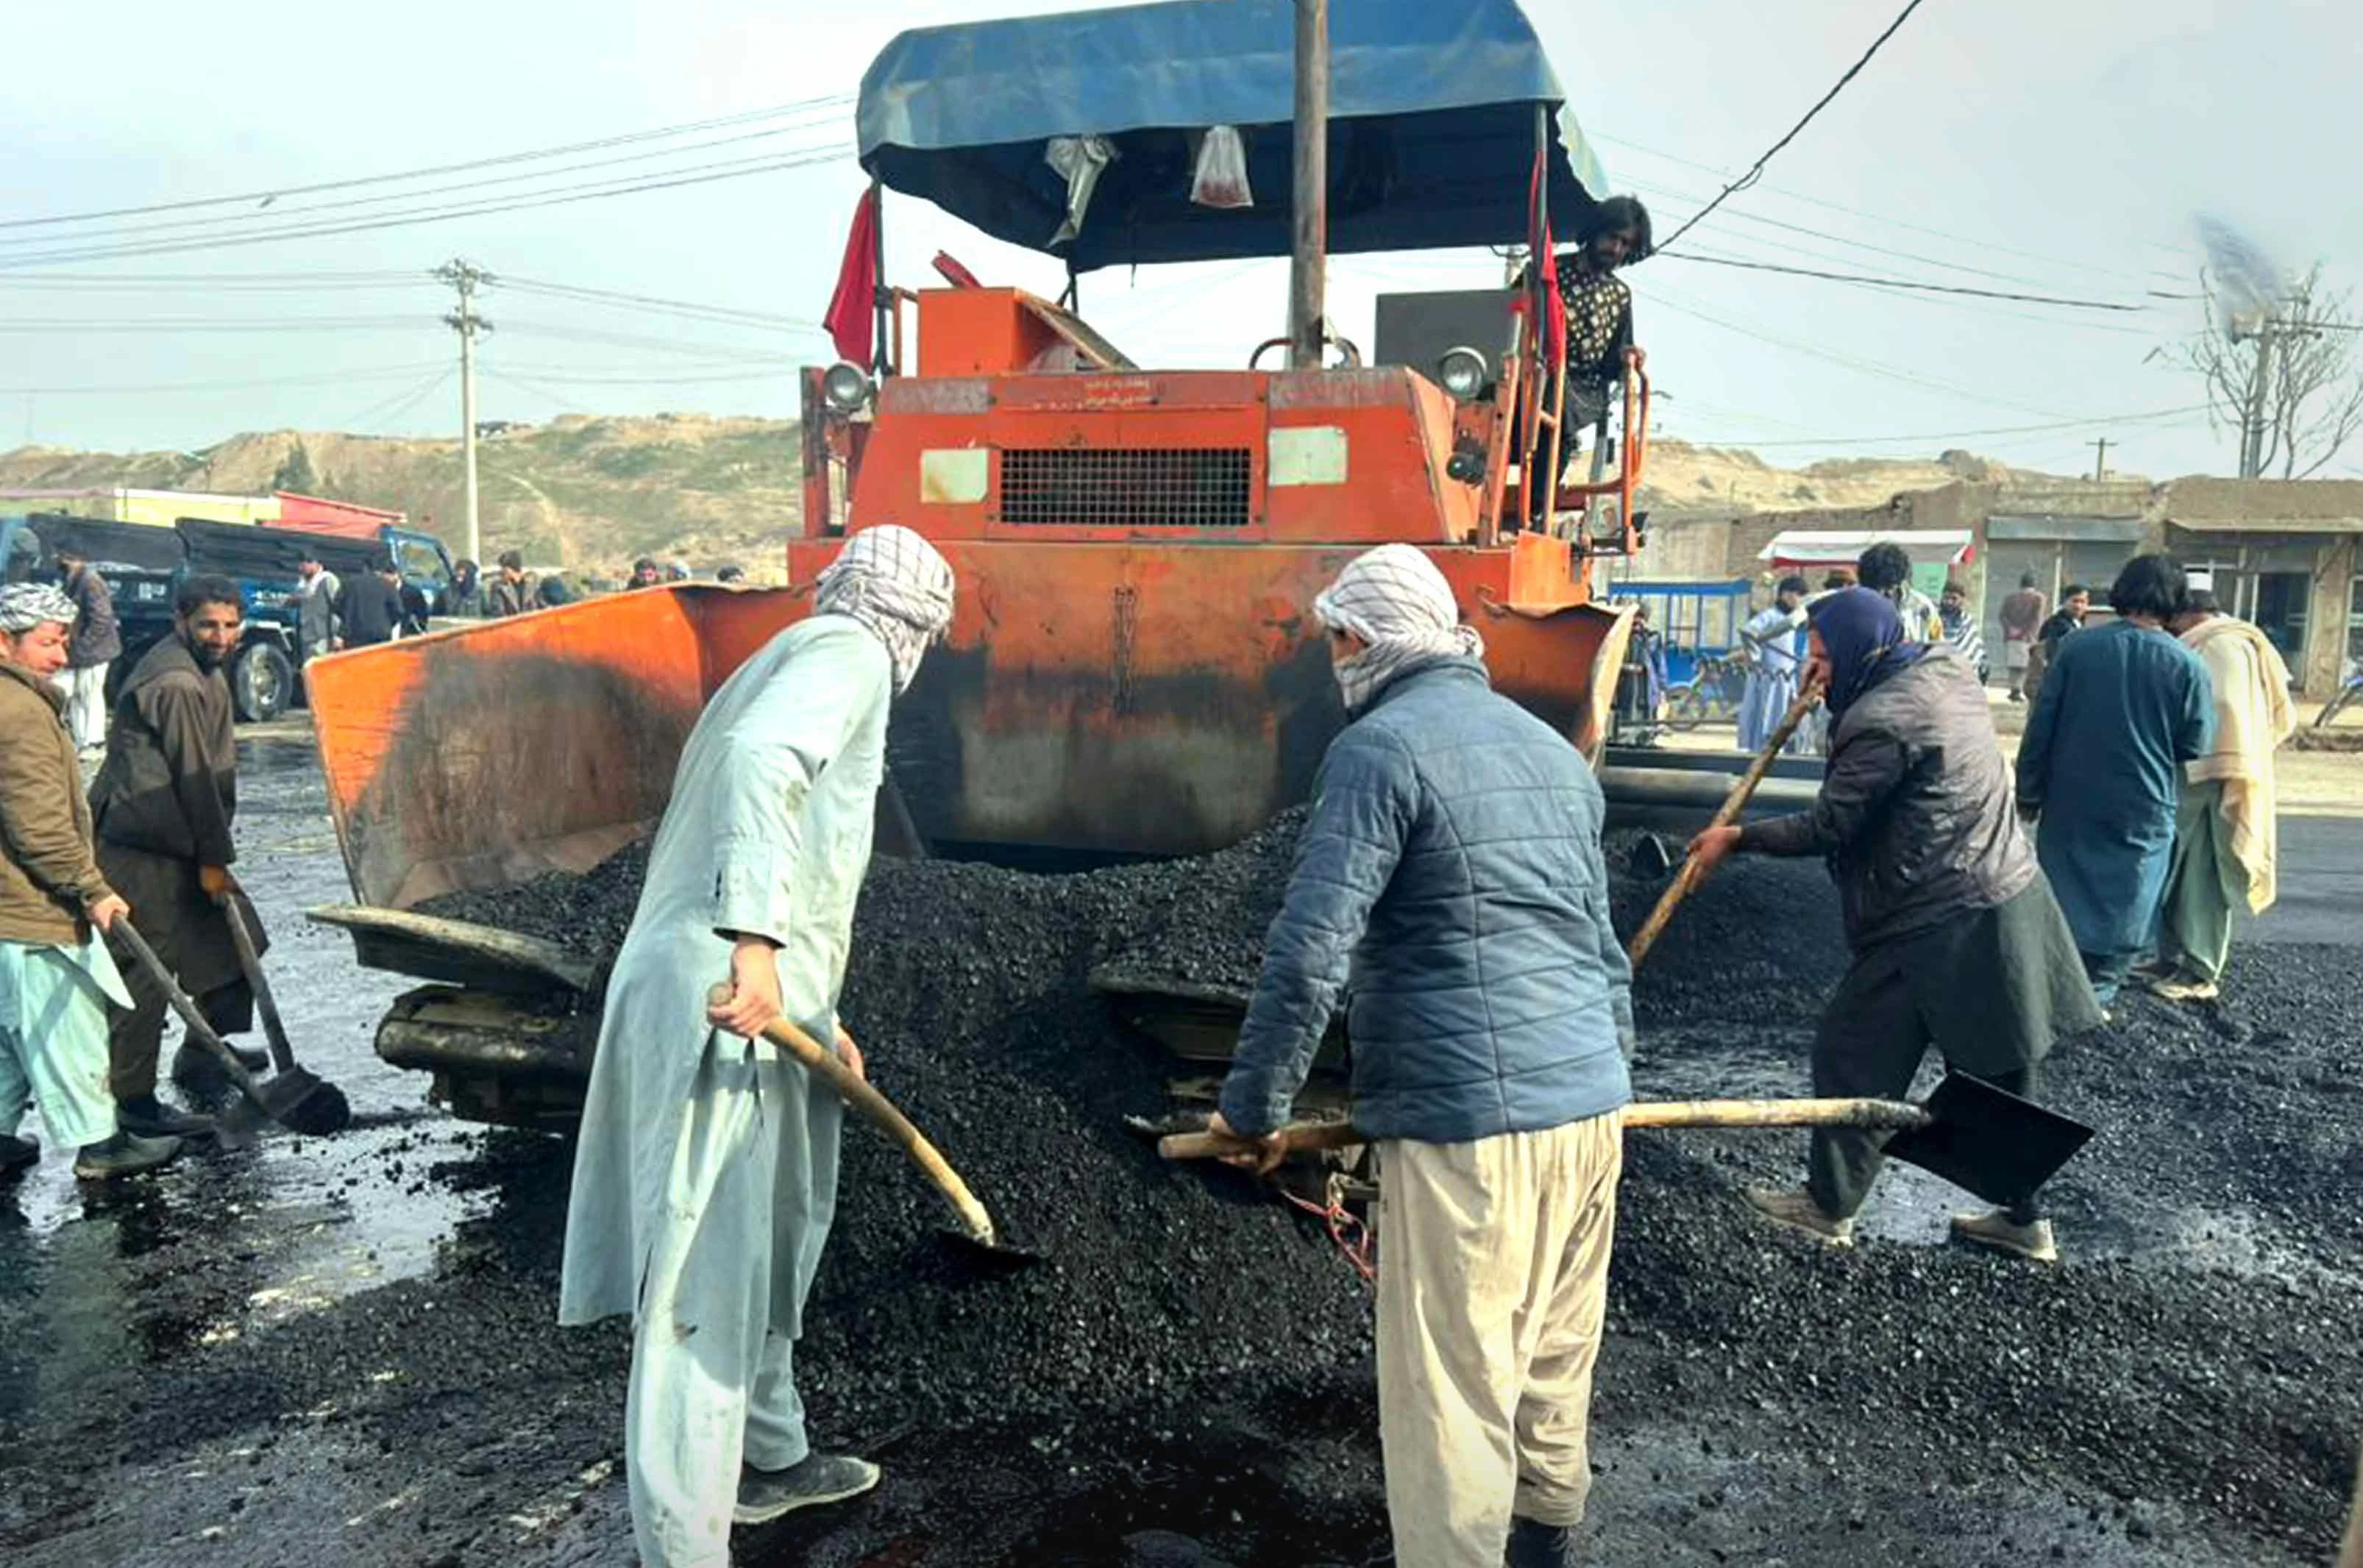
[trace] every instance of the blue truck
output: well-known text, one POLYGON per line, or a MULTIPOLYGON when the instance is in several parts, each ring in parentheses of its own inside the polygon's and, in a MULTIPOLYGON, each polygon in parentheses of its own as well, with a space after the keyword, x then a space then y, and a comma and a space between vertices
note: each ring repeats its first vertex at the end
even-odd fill
POLYGON ((373 539, 183 517, 170 528, 41 513, 0 518, 0 566, 7 581, 61 580, 55 554, 61 546, 77 549, 109 585, 126 646, 109 679, 116 681, 149 646, 171 631, 178 586, 192 575, 217 575, 236 582, 246 613, 245 634, 227 671, 238 716, 245 722, 266 722, 302 701, 299 665, 300 561, 311 555, 343 580, 388 556, 397 564, 405 601, 429 616, 449 613, 454 583, 453 565, 442 544, 431 535, 389 525, 373 539))

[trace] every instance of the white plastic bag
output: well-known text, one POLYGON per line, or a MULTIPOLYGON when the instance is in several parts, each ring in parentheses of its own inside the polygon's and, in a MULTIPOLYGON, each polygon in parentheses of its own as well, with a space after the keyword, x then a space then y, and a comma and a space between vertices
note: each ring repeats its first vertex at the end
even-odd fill
POLYGON ((1224 124, 1206 130, 1196 158, 1191 198, 1194 204, 1213 208, 1234 209, 1253 206, 1243 138, 1237 127, 1224 124))

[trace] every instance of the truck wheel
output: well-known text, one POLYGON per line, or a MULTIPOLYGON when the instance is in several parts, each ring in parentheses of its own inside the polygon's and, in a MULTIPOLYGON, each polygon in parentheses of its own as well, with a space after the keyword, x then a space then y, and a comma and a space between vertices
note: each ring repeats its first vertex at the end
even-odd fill
POLYGON ((293 695, 294 674, 292 663, 282 650, 266 641, 250 644, 235 657, 230 670, 230 683, 237 716, 245 723, 262 723, 277 718, 286 710, 293 695))

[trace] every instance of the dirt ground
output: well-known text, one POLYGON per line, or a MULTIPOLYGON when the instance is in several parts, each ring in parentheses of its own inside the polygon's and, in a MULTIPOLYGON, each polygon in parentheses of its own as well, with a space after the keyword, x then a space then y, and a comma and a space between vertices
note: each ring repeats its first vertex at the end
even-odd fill
MULTIPOLYGON (((1916 1171, 1891 1169, 1856 1252, 1828 1254, 1759 1230, 1735 1201, 1738 1185, 1794 1177, 1803 1145, 1786 1134, 1634 1136, 1594 1426, 1593 1560, 1606 1568, 1722 1563, 1945 1568, 2050 1561, 2117 1568, 2292 1568, 2327 1561, 2362 1430, 2363 978, 2349 890, 2363 884, 2363 831, 2321 819, 2286 878, 2297 918, 2251 933, 2221 1007, 2190 1012, 2132 998, 2113 1029, 2062 1049, 2052 1092, 2102 1133, 2052 1190, 2069 1261, 2053 1272, 2015 1267, 1943 1244, 1944 1214, 1961 1196, 1916 1171)), ((342 936, 302 923, 300 910, 346 895, 308 747, 285 731, 246 745, 241 867, 277 941, 272 962, 300 1046, 353 1097, 361 1124, 341 1137, 208 1154, 114 1197, 74 1186, 55 1158, 0 1200, 0 1550, 12 1566, 618 1564, 632 1561, 620 1473, 624 1330, 559 1331, 552 1309, 569 1144, 452 1122, 369 1051, 374 1020, 406 981, 354 968, 342 936)), ((1144 1045, 1071 999, 1076 969, 1145 897, 1135 884, 923 872, 879 878, 864 922, 937 934, 859 981, 847 1007, 882 1086, 908 1097, 1052 1261, 1016 1283, 944 1269, 926 1197, 874 1138, 849 1130, 847 1184, 893 1195, 831 1244, 806 1364, 822 1440, 875 1453, 889 1474, 877 1495, 822 1518, 740 1537, 741 1563, 877 1568, 1140 1564, 1296 1568, 1386 1560, 1364 1288, 1324 1235, 1232 1175, 1167 1169, 1104 1121, 1161 1073, 1144 1045), (1035 1108, 1020 1143, 960 1114, 959 1084, 982 1076, 973 1104, 1035 1108), (1011 1149, 1073 1184, 1030 1187, 1011 1149), (1105 1356, 1105 1366, 1043 1364, 1049 1346, 1105 1356), (1064 1040, 1077 1070, 1050 1076, 1033 1064, 1064 1040)), ((1639 990, 1643 1094, 1800 1092, 1813 1015, 1840 962, 1832 895, 1813 866, 1762 866, 1713 882, 1652 958, 1639 990)), ((1636 920, 1655 885, 1625 878, 1619 919, 1636 920)))

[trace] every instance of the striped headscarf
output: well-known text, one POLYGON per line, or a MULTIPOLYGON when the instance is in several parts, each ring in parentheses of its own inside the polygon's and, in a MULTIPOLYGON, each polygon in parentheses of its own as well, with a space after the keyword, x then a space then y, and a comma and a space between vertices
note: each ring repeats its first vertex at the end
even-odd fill
POLYGON ((1396 679, 1440 657, 1481 656, 1484 644, 1474 628, 1459 624, 1458 607, 1449 585, 1426 554, 1404 543, 1374 547, 1353 560, 1315 602, 1314 613, 1329 630, 1349 633, 1370 646, 1335 667, 1348 713, 1359 713, 1396 679))
POLYGON ((31 630, 41 624, 55 623, 72 628, 76 623, 80 612, 72 600, 53 585, 28 582, 11 585, 0 590, 0 632, 13 636, 31 630))
POLYGON ((816 583, 815 613, 848 616, 862 624, 883 642, 892 658, 897 694, 906 690, 915 678, 926 647, 945 632, 952 615, 955 582, 950 566, 923 536, 901 525, 880 525, 853 535, 833 563, 821 573, 816 583))

